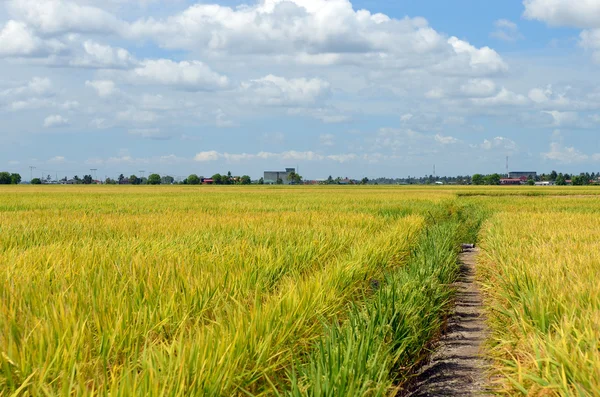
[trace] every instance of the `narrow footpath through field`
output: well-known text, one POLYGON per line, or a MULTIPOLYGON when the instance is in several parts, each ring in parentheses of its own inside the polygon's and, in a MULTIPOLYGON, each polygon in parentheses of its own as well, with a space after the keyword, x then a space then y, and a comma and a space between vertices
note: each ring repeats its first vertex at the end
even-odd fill
POLYGON ((428 362, 421 368, 409 393, 403 395, 408 397, 443 396, 477 396, 485 394, 486 378, 486 362, 480 355, 483 343, 486 337, 488 330, 483 317, 481 294, 475 282, 475 267, 477 251, 475 247, 460 254, 461 270, 460 279, 454 284, 457 290, 454 314, 449 318, 447 327, 428 362))

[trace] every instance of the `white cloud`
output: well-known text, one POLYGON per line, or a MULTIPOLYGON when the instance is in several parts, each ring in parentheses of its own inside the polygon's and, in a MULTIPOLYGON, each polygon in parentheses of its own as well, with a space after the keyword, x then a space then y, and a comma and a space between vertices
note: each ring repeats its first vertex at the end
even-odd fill
POLYGON ((60 115, 51 115, 47 117, 46 117, 43 124, 45 128, 53 128, 58 127, 65 126, 69 124, 69 120, 60 115))
POLYGON ((561 164, 565 164, 580 163, 584 162, 590 159, 590 156, 586 155, 581 152, 573 147, 564 147, 561 143, 557 142, 552 142, 550 145, 550 149, 547 153, 542 153, 542 158, 550 160, 555 161, 561 164))
POLYGON ((460 89, 461 93, 469 97, 489 97, 497 92, 496 84, 491 80, 487 79, 470 79, 467 83, 463 84, 460 89))
POLYGON ((448 42, 453 48, 457 56, 441 63, 437 69, 449 74, 487 75, 505 72, 508 70, 508 65, 502 59, 498 53, 492 49, 488 47, 477 48, 466 42, 455 37, 451 37, 448 42))
POLYGON ((116 91, 116 87, 114 82, 110 80, 96 80, 94 81, 86 81, 85 85, 94 89, 100 97, 108 97, 112 95, 116 91))
POLYGON ((177 62, 167 59, 161 59, 157 60, 146 60, 141 62, 141 64, 130 72, 131 79, 135 82, 164 85, 191 91, 214 90, 227 88, 229 84, 228 78, 213 71, 206 65, 199 61, 187 61, 177 62))
POLYGON ((215 151, 206 151, 204 152, 200 152, 195 155, 194 160, 194 161, 201 162, 207 162, 214 161, 218 160, 221 156, 221 154, 215 151))
POLYGON ((143 129, 130 129, 128 132, 129 134, 141 137, 141 138, 157 140, 166 140, 171 138, 171 135, 163 132, 158 128, 149 128, 143 129))
POLYGON ((519 31, 518 27, 515 23, 505 19, 500 19, 494 22, 496 30, 491 33, 490 36, 501 40, 506 41, 513 42, 518 40, 523 39, 523 35, 519 31))
POLYGON ((22 20, 36 29, 45 34, 72 33, 115 33, 124 32, 126 27, 125 23, 119 20, 111 14, 97 7, 82 5, 66 0, 8 0, 8 7, 11 13, 14 17, 22 20))
POLYGON ((523 15, 529 19, 539 20, 547 23, 552 26, 570 26, 582 28, 589 28, 600 27, 600 2, 593 0, 524 0, 525 11, 523 15))
POLYGON ((579 121, 579 116, 577 112, 562 112, 554 110, 552 111, 546 111, 542 112, 551 116, 552 116, 553 122, 553 126, 561 127, 570 126, 575 126, 579 121))
POLYGON ((23 21, 9 20, 0 31, 0 57, 4 56, 13 57, 33 57, 59 53, 65 49, 65 45, 56 39, 48 39, 44 40, 39 38, 23 21))
POLYGON ((138 62, 128 51, 122 48, 115 48, 108 45, 104 45, 87 39, 82 46, 83 51, 82 54, 72 59, 69 63, 69 65, 78 67, 95 68, 118 69, 130 68, 137 64, 138 62))
POLYGON ((10 88, 0 92, 0 98, 25 98, 29 99, 32 97, 46 97, 54 94, 52 83, 50 79, 45 77, 33 77, 30 81, 25 84, 10 88))
POLYGON ((488 150, 499 149, 512 151, 517 150, 518 146, 514 141, 508 138, 499 136, 489 140, 485 139, 483 143, 477 146, 484 150, 488 150))
POLYGON ((282 77, 272 75, 268 75, 262 78, 242 83, 241 90, 244 95, 243 100, 248 103, 273 106, 300 106, 311 105, 329 94, 330 87, 329 83, 318 78, 314 78, 310 79, 302 78, 287 79, 282 77))
POLYGON ((459 140, 451 136, 443 136, 439 134, 436 134, 435 136, 435 140, 439 143, 445 145, 458 143, 460 141, 459 140))
POLYGON ((476 105, 485 106, 523 106, 529 104, 529 99, 523 95, 515 93, 503 87, 495 96, 484 98, 474 98, 470 100, 476 105))
POLYGON ((439 72, 488 74, 506 70, 507 66, 495 51, 487 47, 478 49, 465 42, 454 37, 449 39, 431 28, 423 18, 412 18, 394 19, 382 14, 373 14, 364 9, 355 11, 350 0, 265 0, 253 5, 245 5, 232 8, 215 4, 195 4, 179 14, 161 19, 150 18, 139 20, 131 24, 129 33, 132 37, 151 38, 167 48, 207 52, 219 56, 228 55, 244 56, 260 54, 286 56, 295 62, 326 65, 343 62, 354 63, 358 62, 373 63, 399 68, 416 67, 433 67, 439 72))

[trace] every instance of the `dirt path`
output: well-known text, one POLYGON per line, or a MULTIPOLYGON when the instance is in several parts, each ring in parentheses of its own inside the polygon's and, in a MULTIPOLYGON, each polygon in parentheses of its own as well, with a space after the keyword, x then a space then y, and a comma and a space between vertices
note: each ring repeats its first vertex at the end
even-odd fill
POLYGON ((461 268, 461 277, 455 285, 457 289, 455 313, 449 318, 448 325, 428 363, 421 368, 411 391, 403 396, 417 397, 432 396, 479 396, 485 394, 486 377, 485 373, 486 361, 480 357, 480 351, 488 331, 482 316, 482 304, 480 292, 475 282, 475 266, 477 249, 472 249, 460 254, 461 268))

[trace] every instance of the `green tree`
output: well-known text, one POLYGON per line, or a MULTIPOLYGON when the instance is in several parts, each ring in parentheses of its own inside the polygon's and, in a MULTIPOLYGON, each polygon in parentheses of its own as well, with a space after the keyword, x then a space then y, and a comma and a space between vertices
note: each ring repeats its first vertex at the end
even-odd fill
POLYGON ((279 185, 283 185, 283 179, 279 178, 277 178, 276 184, 279 185))
POLYGON ((572 184, 580 186, 587 185, 589 184, 589 180, 586 176, 585 174, 580 174, 580 175, 572 177, 572 184))
POLYGON ((301 176, 295 172, 290 172, 287 176, 287 180, 293 184, 301 184, 302 182, 302 176, 301 176))
POLYGON ((161 184, 165 184, 169 185, 174 183, 175 180, 174 177, 170 176, 166 175, 168 176, 165 176, 161 177, 161 184))
POLYGON ((218 185, 223 184, 223 176, 221 174, 217 173, 218 174, 214 174, 211 179, 213 179, 213 183, 218 185))
POLYGON ((482 185, 485 183, 483 175, 479 174, 474 174, 471 179, 473 185, 482 185))
POLYGON ((83 184, 92 184, 93 180, 91 175, 84 175, 83 180, 83 184))
POLYGON ((363 185, 367 185, 369 181, 370 180, 366 177, 365 177, 361 180, 361 184, 363 185))
POLYGON ((500 183, 501 176, 498 174, 497 173, 488 175, 484 178, 485 180, 485 184, 488 185, 499 185, 500 183))
POLYGON ((200 184, 200 179, 196 174, 192 174, 188 176, 187 180, 187 184, 194 185, 196 185, 200 184))
POLYGON ((157 185, 161 184, 161 176, 158 174, 154 173, 154 174, 149 175, 148 180, 148 184, 153 185, 157 185))
POLYGON ((240 183, 243 185, 248 185, 252 183, 250 176, 246 175, 243 175, 240 180, 240 183))
POLYGON ((36 185, 42 184, 42 182, 40 178, 33 178, 30 183, 36 185))
POLYGON ((18 184, 20 183, 22 179, 21 180, 21 175, 17 173, 12 173, 10 176, 11 181, 9 182, 12 184, 18 184))
POLYGON ((562 186, 566 185, 566 181, 562 173, 559 173, 555 181, 556 185, 562 186))
POLYGON ((556 181, 556 180, 558 176, 557 172, 555 170, 551 170, 553 171, 551 172, 549 177, 550 181, 556 181))
POLYGON ((527 181, 527 183, 529 186, 533 186, 535 185, 535 181, 531 178, 530 177, 527 181))
POLYGON ((264 185, 264 179, 262 176, 260 179, 259 177, 258 184, 260 185, 264 185))
POLYGON ((334 181, 331 175, 327 178, 327 184, 334 184, 334 181))
POLYGON ((0 184, 11 184, 11 174, 7 172, 0 172, 0 184))
POLYGON ((129 178, 129 183, 133 185, 139 185, 141 181, 136 175, 131 175, 129 178))
POLYGON ((122 184, 125 179, 124 175, 122 174, 120 174, 118 178, 119 185, 120 184, 122 184))

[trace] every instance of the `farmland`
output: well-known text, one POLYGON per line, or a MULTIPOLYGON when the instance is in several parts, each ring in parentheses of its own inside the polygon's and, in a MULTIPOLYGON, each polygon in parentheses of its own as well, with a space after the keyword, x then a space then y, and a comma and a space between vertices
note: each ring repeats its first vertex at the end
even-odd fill
POLYGON ((0 394, 47 395, 367 395, 390 395, 405 383, 441 329, 452 304, 452 284, 460 270, 456 260, 460 242, 475 241, 481 225, 480 279, 484 287, 492 332, 488 352, 501 379, 496 387, 508 394, 544 390, 560 394, 590 393, 598 387, 589 377, 599 378, 598 335, 598 259, 593 249, 600 232, 592 220, 600 205, 595 189, 350 187, 56 187, 14 186, 0 189, 0 394))

